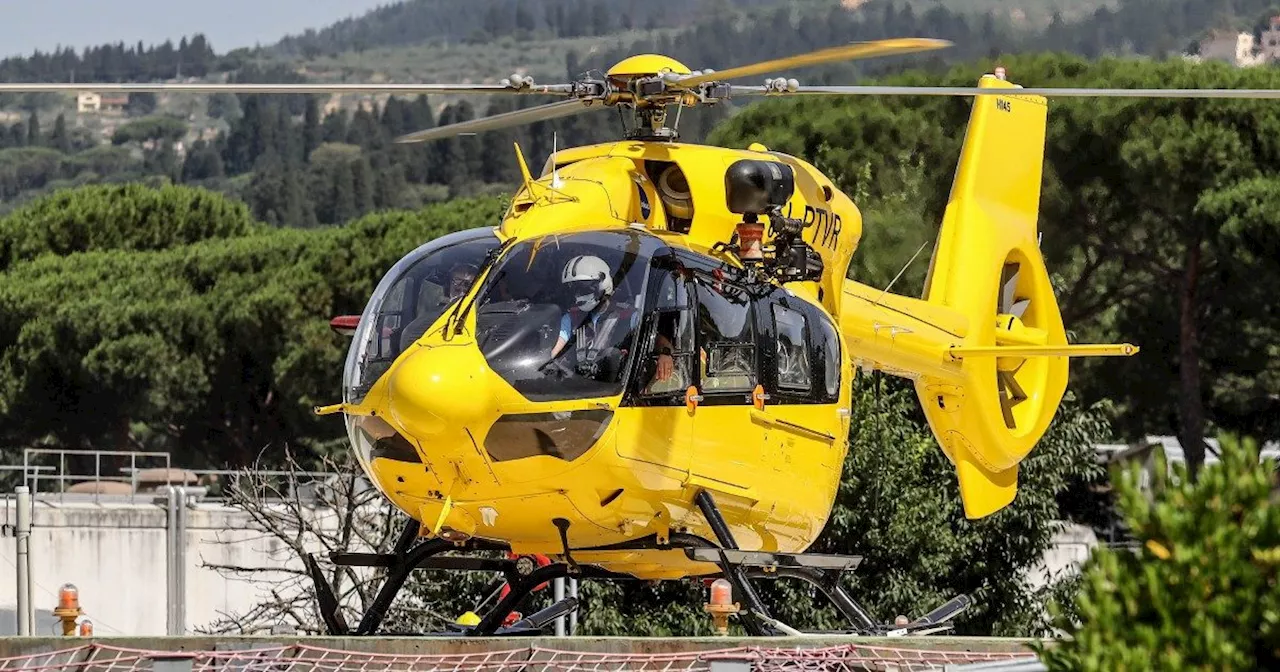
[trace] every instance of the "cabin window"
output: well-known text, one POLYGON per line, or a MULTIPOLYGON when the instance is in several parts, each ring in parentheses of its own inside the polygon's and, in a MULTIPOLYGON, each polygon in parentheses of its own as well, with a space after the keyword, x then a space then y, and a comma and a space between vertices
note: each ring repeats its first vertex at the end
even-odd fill
POLYGON ((805 314, 780 304, 773 304, 774 329, 776 336, 776 350, 778 374, 778 384, 780 389, 810 392, 812 385, 812 377, 807 345, 808 341, 805 314))
POLYGON ((697 317, 698 331, 701 341, 701 378, 703 394, 713 394, 727 392, 750 392, 757 383, 755 360, 755 333, 752 316, 750 296, 744 289, 714 276, 697 274, 697 317))
POLYGON ((831 321, 819 312, 815 311, 817 319, 815 320, 818 337, 815 343, 819 360, 823 366, 825 401, 833 401, 838 398, 840 389, 841 357, 839 338, 835 328, 831 321))

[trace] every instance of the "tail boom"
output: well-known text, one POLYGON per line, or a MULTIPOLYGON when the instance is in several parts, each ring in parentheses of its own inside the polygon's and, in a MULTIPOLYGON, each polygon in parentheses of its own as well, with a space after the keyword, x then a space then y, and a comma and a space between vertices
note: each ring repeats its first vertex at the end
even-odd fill
POLYGON ((1070 346, 1039 247, 1037 223, 1046 123, 1045 98, 1018 94, 1016 86, 989 75, 980 82, 980 87, 1010 89, 1009 95, 976 96, 951 193, 932 258, 923 300, 893 295, 848 280, 845 284, 840 322, 849 347, 864 368, 875 368, 913 379, 926 418, 942 450, 955 465, 963 507, 968 518, 983 518, 1009 505, 1016 495, 1018 466, 1048 429, 1066 388, 1069 356, 1134 354, 1135 346, 1070 346))

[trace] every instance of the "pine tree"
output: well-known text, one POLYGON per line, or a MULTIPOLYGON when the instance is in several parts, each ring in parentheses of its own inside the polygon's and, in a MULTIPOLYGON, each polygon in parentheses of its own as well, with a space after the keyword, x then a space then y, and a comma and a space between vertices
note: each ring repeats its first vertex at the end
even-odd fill
POLYGON ((332 220, 327 223, 340 224, 349 221, 357 216, 357 209, 353 183, 354 179, 350 162, 343 161, 337 163, 334 167, 332 175, 333 183, 333 203, 332 220))
MULTIPOLYGON (((517 177, 514 154, 514 133, 508 130, 494 130, 482 134, 479 141, 481 146, 479 178, 488 183, 503 183, 516 181, 517 177)), ((488 108, 486 117, 514 110, 514 102, 509 98, 500 98, 493 101, 488 108)))
POLYGON ((29 146, 37 146, 41 145, 40 126, 38 117, 36 111, 32 110, 29 117, 27 127, 27 135, 26 144, 29 146))
POLYGON ((59 114, 56 119, 54 128, 50 135, 49 142, 50 146, 64 153, 70 153, 72 148, 64 114, 59 114))
POLYGON ((355 205, 357 209, 357 216, 365 214, 375 209, 375 190, 373 172, 367 159, 361 156, 352 167, 352 179, 355 205))
POLYGON ((269 224, 276 226, 285 225, 288 212, 286 200, 286 178, 284 165, 279 155, 272 151, 264 154, 255 162, 254 173, 250 188, 249 203, 256 217, 269 224))
POLYGON ((391 209, 404 207, 404 196, 407 190, 407 186, 404 176, 404 169, 402 165, 391 164, 376 172, 377 177, 376 181, 375 202, 377 208, 391 209))
POLYGON ((348 116, 346 110, 342 109, 338 109, 325 116, 322 126, 322 136, 323 142, 346 142, 348 131, 348 116))

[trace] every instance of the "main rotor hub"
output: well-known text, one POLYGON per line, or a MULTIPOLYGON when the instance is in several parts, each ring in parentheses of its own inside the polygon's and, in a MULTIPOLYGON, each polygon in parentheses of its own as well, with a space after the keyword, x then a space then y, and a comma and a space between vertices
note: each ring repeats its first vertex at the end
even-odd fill
POLYGON ((672 58, 658 54, 642 54, 625 59, 614 65, 606 74, 607 93, 604 97, 606 105, 631 108, 634 123, 624 134, 628 140, 674 140, 678 138, 679 112, 672 127, 667 126, 667 106, 693 107, 703 104, 713 104, 729 97, 730 91, 729 85, 719 82, 707 82, 691 87, 679 86, 680 79, 711 74, 714 70, 691 71, 686 65, 672 58))
POLYGON ((667 72, 679 75, 686 75, 691 74, 691 70, 681 62, 667 56, 656 54, 643 54, 627 58, 614 65, 606 74, 611 80, 628 80, 640 77, 660 75, 667 72))

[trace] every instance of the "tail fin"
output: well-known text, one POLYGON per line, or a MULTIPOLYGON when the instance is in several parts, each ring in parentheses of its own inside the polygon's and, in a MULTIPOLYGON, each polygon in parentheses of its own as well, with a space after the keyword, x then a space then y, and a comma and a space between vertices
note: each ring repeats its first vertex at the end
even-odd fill
POLYGON ((963 386, 925 377, 917 380, 916 389, 936 438, 956 467, 965 513, 970 518, 984 517, 1008 505, 1016 495, 1018 466, 1045 431, 1060 403, 1068 377, 1067 356, 994 356, 992 346, 1065 346, 1065 329, 1038 244, 1037 222, 1046 130, 1046 99, 1017 93, 1017 86, 988 75, 981 80, 980 87, 1010 89, 1009 95, 976 95, 950 197, 929 269, 924 299, 963 315, 969 324, 961 346, 951 351, 961 361, 963 386))

